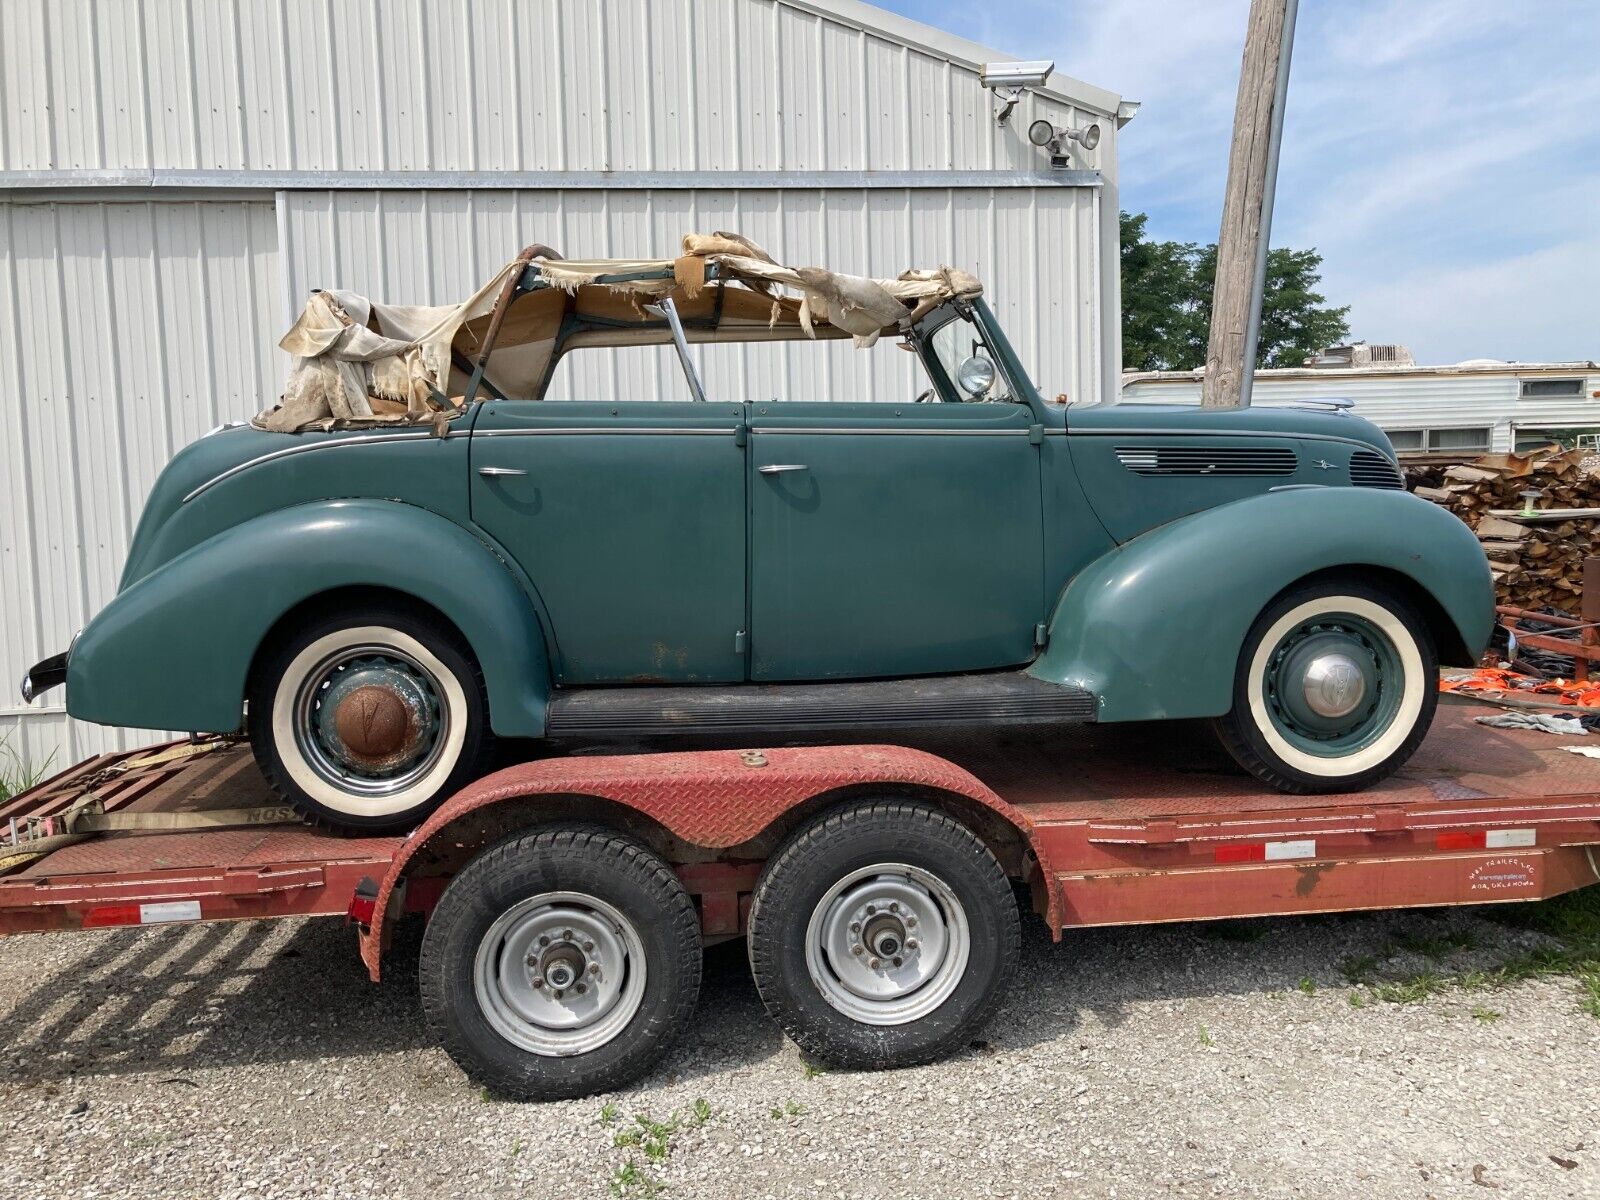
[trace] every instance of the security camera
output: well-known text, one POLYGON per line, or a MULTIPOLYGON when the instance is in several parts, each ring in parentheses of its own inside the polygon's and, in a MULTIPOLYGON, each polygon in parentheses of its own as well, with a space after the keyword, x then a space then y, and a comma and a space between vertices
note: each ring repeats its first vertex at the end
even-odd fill
POLYGON ((980 78, 983 86, 992 91, 1002 104, 996 115, 997 126, 1005 126, 1012 112, 1026 89, 1043 86, 1054 69, 1053 61, 985 63, 980 70, 980 78))
POLYGON ((980 75, 983 86, 990 89, 1001 88, 1014 88, 1021 89, 1043 87, 1054 68, 1054 61, 1012 62, 988 63, 982 65, 980 75))

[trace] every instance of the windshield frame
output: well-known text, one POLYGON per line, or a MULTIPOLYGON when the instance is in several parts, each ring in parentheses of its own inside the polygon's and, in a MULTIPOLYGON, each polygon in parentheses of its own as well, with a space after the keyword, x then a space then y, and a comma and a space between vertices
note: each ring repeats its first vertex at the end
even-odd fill
POLYGON ((991 312, 981 297, 974 302, 953 300, 937 307, 910 330, 911 339, 942 402, 968 404, 987 403, 1024 405, 1037 412, 1040 404, 1036 391, 1018 363, 1009 345, 999 333, 991 312), (965 320, 997 371, 997 383, 1003 381, 1008 397, 998 400, 980 400, 966 396, 946 370, 933 344, 933 337, 954 320, 965 320))

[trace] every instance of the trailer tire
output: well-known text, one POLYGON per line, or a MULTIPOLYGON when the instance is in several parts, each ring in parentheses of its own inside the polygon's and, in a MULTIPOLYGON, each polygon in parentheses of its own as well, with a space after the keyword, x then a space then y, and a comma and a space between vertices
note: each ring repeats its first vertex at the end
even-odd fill
POLYGON ((677 876, 660 858, 630 838, 598 826, 561 826, 517 833, 481 852, 454 876, 434 910, 424 934, 419 967, 422 1006, 430 1030, 467 1075, 507 1098, 534 1100, 573 1098, 621 1087, 642 1075, 682 1032, 694 1011, 700 986, 701 940, 695 909, 677 876))
POLYGON ((891 1068, 929 1062, 965 1045, 995 1008, 1017 964, 1020 939, 1018 905, 1006 874, 986 845, 970 829, 933 805, 916 801, 868 800, 834 809, 799 829, 768 863, 755 888, 749 919, 749 959, 757 988, 768 1011, 807 1056, 854 1068, 891 1068))

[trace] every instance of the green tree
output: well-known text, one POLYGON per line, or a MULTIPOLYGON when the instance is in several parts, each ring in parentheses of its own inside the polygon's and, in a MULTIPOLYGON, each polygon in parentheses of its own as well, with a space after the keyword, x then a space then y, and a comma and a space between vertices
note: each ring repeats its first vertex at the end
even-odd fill
MULTIPOLYGON (((1121 213, 1124 367, 1131 370, 1187 370, 1205 365, 1216 264, 1216 245, 1151 240, 1146 233, 1147 215, 1121 213)), ((1319 288, 1322 257, 1315 249, 1295 250, 1279 247, 1269 251, 1257 367, 1299 366, 1306 356, 1349 337, 1348 307, 1329 308, 1319 288)))

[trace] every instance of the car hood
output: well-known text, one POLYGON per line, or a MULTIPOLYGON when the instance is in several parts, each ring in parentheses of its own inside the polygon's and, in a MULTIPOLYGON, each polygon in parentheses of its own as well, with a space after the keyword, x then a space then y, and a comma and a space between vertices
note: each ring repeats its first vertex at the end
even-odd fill
POLYGON ((1066 416, 1067 430, 1091 433, 1132 432, 1151 434, 1200 435, 1208 433, 1233 436, 1255 433, 1281 436, 1355 441, 1369 446, 1392 460, 1396 457, 1387 436, 1375 424, 1345 411, 1282 407, 1254 407, 1235 409, 1205 409, 1195 405, 1164 405, 1123 403, 1070 409, 1066 416))

